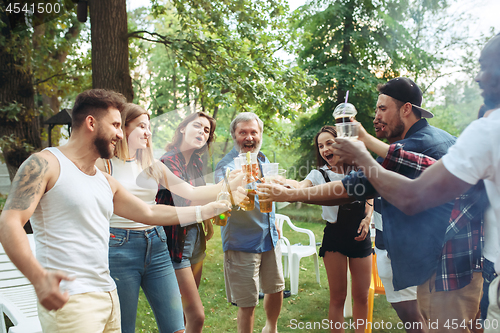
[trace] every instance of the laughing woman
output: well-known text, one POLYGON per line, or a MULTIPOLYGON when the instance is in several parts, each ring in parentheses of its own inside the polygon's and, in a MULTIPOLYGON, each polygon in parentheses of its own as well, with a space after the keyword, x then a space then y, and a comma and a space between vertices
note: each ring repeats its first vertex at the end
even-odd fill
MULTIPOLYGON (((198 291, 202 273, 202 266, 205 255, 206 243, 213 235, 213 227, 210 221, 205 222, 206 235, 200 224, 192 225, 186 227, 176 226, 169 226, 165 227, 171 257, 182 297, 186 326, 186 332, 202 332, 205 315, 203 306, 198 291)), ((172 142, 166 146, 167 153, 162 156, 161 161, 178 177, 195 186, 206 185, 202 171, 203 165, 201 156, 209 147, 213 141, 216 124, 214 118, 202 112, 196 112, 185 118, 176 129, 172 142)), ((161 189, 157 196, 157 203, 179 206, 187 206, 195 204, 192 200, 172 194, 168 189, 161 189)))
MULTIPOLYGON (((153 311, 160 333, 184 332, 184 325, 181 296, 168 251, 164 229, 160 227, 152 227, 113 215, 110 221, 109 264, 111 275, 117 286, 120 303, 122 333, 134 333, 135 329, 139 291, 142 288, 153 311)), ((153 158, 149 116, 145 110, 138 105, 127 103, 121 113, 122 120, 121 124, 125 139, 118 142, 115 149, 115 157, 109 160, 99 160, 96 165, 119 181, 128 191, 149 204, 155 204, 155 198, 158 191, 158 184, 162 184, 176 193, 194 198, 195 200, 207 202, 216 199, 216 195, 221 188, 221 184, 196 188, 176 177, 159 161, 154 162, 153 158)), ((207 219, 219 203, 211 203, 196 209, 198 222, 202 222, 201 214, 207 219)), ((188 208, 176 208, 180 211, 188 208)))
MULTIPOLYGON (((373 211, 373 199, 369 202, 359 202, 338 206, 323 206, 322 218, 326 220, 323 239, 319 254, 323 259, 328 278, 330 294, 329 321, 344 323, 343 310, 347 292, 347 272, 348 266, 352 277, 352 297, 354 302, 353 311, 354 323, 359 319, 366 323, 368 311, 368 296, 371 279, 371 241, 367 235, 369 231, 369 225, 373 211)), ((299 183, 287 180, 290 184, 300 188, 320 185, 330 181, 341 180, 348 171, 349 166, 338 163, 339 156, 333 155, 333 150, 331 146, 335 141, 337 134, 334 126, 324 126, 315 137, 315 144, 318 170, 312 170, 306 178, 299 183)), ((331 332, 344 332, 342 326, 332 325, 331 332)), ((356 333, 364 332, 364 326, 355 328, 356 333)))

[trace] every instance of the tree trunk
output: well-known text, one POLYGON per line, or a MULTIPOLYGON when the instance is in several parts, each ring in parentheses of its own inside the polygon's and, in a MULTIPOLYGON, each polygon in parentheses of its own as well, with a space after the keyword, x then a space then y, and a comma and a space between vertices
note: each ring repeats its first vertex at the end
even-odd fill
MULTIPOLYGON (((340 61, 341 65, 347 65, 353 62, 352 58, 351 45, 351 39, 354 32, 354 24, 353 11, 355 8, 353 1, 349 1, 347 5, 348 10, 345 11, 346 15, 344 19, 344 23, 343 42, 340 61)), ((339 81, 337 89, 337 105, 344 102, 346 93, 349 88, 348 82, 343 81, 339 81)))
MULTIPOLYGON (((50 111, 44 119, 41 119, 41 126, 43 126, 43 121, 58 113, 60 110, 60 103, 59 99, 60 91, 55 88, 51 95, 41 94, 42 107, 46 111, 50 109, 50 111)), ((49 132, 47 125, 47 140, 42 140, 42 146, 47 147, 49 142, 51 142, 52 146, 57 146, 60 138, 61 128, 60 126, 53 127, 52 132, 49 132), (48 139, 48 135, 51 135, 51 140, 48 139)), ((44 36, 46 25, 42 24, 34 27, 33 42, 33 46, 34 52, 40 52, 39 47, 39 41, 44 38, 44 36)), ((80 23, 75 19, 71 27, 66 32, 64 37, 68 42, 70 41, 73 43, 80 33, 81 27, 80 23)), ((62 64, 65 63, 70 50, 69 48, 63 48, 63 50, 56 49, 52 52, 51 57, 62 64)))
POLYGON ((214 108, 214 111, 212 117, 216 120, 217 120, 217 116, 219 108, 217 104, 214 108))
MULTIPOLYGON (((27 151, 23 144, 27 144, 36 150, 41 148, 40 129, 39 117, 36 115, 34 105, 34 93, 32 76, 29 61, 30 54, 18 55, 14 55, 16 48, 12 47, 8 49, 0 44, 0 108, 5 108, 11 106, 15 101, 22 109, 16 115, 18 119, 8 119, 4 114, 0 114, 0 139, 6 140, 11 142, 3 146, 3 154, 9 173, 10 180, 12 181, 17 170, 24 160, 30 156, 31 152, 27 151)), ((26 40, 21 40, 29 37, 22 37, 13 33, 7 26, 2 29, 2 34, 6 39, 5 43, 9 43, 15 39, 15 43, 19 45, 24 43, 31 44, 26 40)))
MULTIPOLYGON (((224 147, 223 150, 223 154, 225 155, 228 148, 229 143, 230 139, 231 138, 227 138, 225 141, 224 147)), ((236 115, 237 111, 237 109, 235 108, 231 117, 231 122, 233 121, 236 115)))
POLYGON ((128 47, 126 0, 91 0, 89 3, 89 11, 91 24, 92 58, 92 80, 93 88, 101 88, 113 90, 122 93, 127 99, 127 101, 132 102, 134 94, 130 75, 128 58, 129 54, 128 47))

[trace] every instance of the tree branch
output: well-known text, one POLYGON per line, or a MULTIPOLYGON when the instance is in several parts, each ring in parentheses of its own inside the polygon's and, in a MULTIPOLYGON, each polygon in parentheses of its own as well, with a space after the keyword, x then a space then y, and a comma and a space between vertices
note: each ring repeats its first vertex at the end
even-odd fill
MULTIPOLYGON (((52 79, 57 77, 66 76, 70 73, 73 73, 77 71, 78 70, 73 70, 71 71, 65 72, 61 72, 48 77, 44 79, 36 80, 33 85, 36 86, 40 84, 48 81, 52 79)), ((89 63, 84 66, 90 66, 90 63, 89 63)))

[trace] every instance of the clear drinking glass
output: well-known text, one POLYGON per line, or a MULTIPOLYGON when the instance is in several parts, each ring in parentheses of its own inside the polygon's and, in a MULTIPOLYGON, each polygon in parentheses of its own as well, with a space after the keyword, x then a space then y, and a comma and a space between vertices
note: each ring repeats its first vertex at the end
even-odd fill
MULTIPOLYGON (((264 177, 265 178, 260 180, 263 181, 267 183, 272 183, 278 175, 279 165, 279 163, 265 163, 267 164, 262 164, 262 172, 264 177)), ((272 212, 272 202, 260 202, 259 200, 260 208, 260 212, 263 213, 268 213, 272 212)), ((268 196, 263 195, 259 195, 259 198, 265 199, 268 196)))
POLYGON ((358 125, 356 122, 352 122, 357 113, 356 107, 350 103, 340 103, 335 109, 333 113, 333 117, 335 118, 335 123, 337 133, 337 137, 351 139, 358 139, 358 125))

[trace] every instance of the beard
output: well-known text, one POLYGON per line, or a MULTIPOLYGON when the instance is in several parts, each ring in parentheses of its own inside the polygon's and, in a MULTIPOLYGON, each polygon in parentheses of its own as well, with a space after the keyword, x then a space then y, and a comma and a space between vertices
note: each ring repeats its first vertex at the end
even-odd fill
POLYGON ((404 123, 400 120, 391 131, 387 137, 387 139, 392 139, 401 137, 401 136, 404 131, 405 127, 404 123))
MULTIPOLYGON (((257 153, 260 151, 262 144, 262 140, 260 140, 258 144, 255 144, 255 141, 253 141, 254 145, 254 150, 253 148, 252 152, 257 153)), ((242 146, 241 146, 233 139, 234 144, 235 148, 238 152, 242 152, 242 146)), ((245 141, 244 143, 243 141, 243 146, 247 143, 251 143, 247 141, 245 141)))
POLYGON ((389 131, 386 136, 386 137, 388 140, 395 139, 402 139, 402 135, 405 129, 405 125, 401 117, 402 116, 398 114, 398 120, 397 122, 392 129, 389 129, 389 131))
POLYGON ((387 140, 396 139, 400 139, 400 138, 403 133, 405 129, 405 125, 402 120, 401 116, 399 116, 398 122, 395 124, 393 128, 389 128, 388 124, 384 122, 378 122, 375 126, 376 129, 378 125, 383 125, 386 129, 382 131, 376 131, 376 137, 380 139, 389 139, 387 140))
POLYGON ((109 159, 113 157, 114 152, 110 148, 110 140, 103 135, 101 135, 101 130, 99 129, 93 143, 100 157, 104 159, 109 159))

